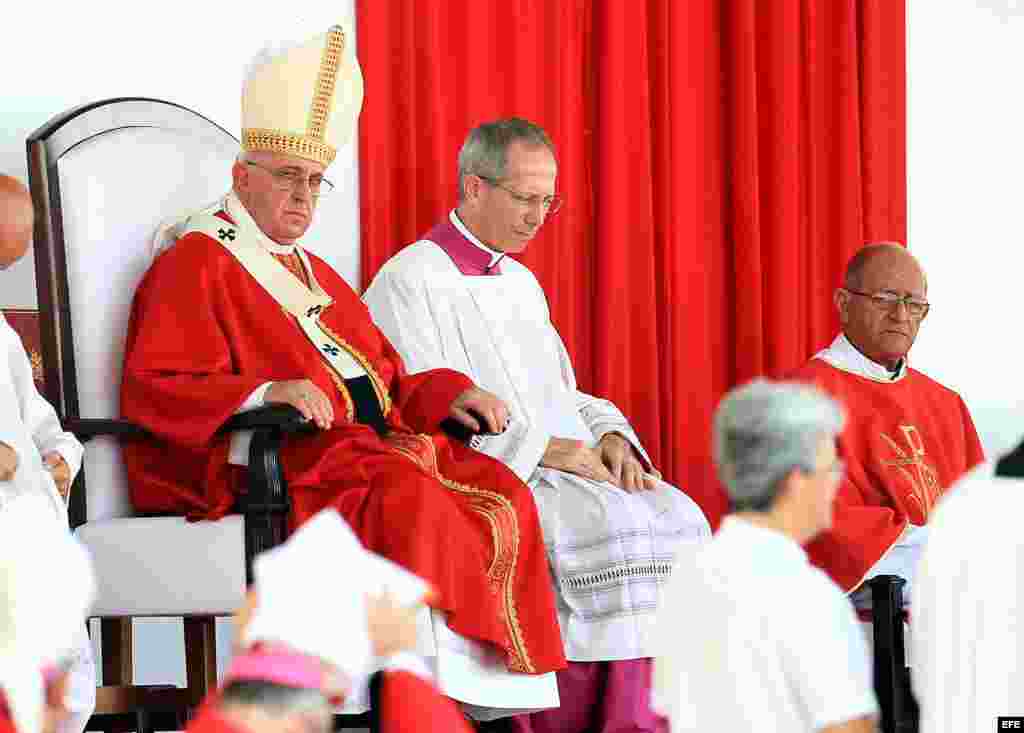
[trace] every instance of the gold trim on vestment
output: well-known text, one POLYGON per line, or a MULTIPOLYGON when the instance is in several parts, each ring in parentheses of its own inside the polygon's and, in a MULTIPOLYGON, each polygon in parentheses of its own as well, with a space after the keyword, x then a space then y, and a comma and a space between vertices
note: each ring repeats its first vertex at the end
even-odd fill
POLYGON ((307 135, 303 135, 275 130, 256 128, 249 128, 242 131, 243 148, 248 151, 267 151, 292 155, 315 161, 327 166, 332 163, 336 155, 336 149, 320 140, 307 135))
POLYGON ((315 84, 314 95, 310 108, 306 134, 313 139, 323 141, 332 107, 339 65, 345 44, 344 30, 336 24, 328 32, 319 70, 315 84))
POLYGON ((498 505, 493 508, 474 506, 473 510, 485 517, 492 527, 492 532, 496 535, 495 558, 488 575, 495 590, 501 593, 510 638, 513 645, 513 654, 508 666, 510 671, 521 673, 534 673, 535 669, 529 657, 518 619, 512 587, 514 578, 519 545, 518 521, 512 503, 505 497, 498 493, 458 483, 439 475, 440 482, 450 489, 478 500, 483 500, 498 505), (509 524, 509 542, 502 552, 505 543, 501 543, 501 519, 504 515, 509 524))
POLYGON ((339 376, 328 361, 328 372, 330 377, 342 399, 345 405, 346 411, 346 420, 351 423, 356 422, 355 406, 344 379, 339 376))
POLYGON ((499 493, 459 483, 443 477, 439 471, 435 444, 430 437, 422 434, 412 434, 392 432, 383 439, 394 452, 406 457, 449 489, 471 499, 471 510, 485 519, 491 527, 494 557, 486 573, 493 593, 500 594, 507 630, 513 647, 508 664, 508 670, 519 673, 534 673, 535 669, 530 659, 519 622, 512 587, 514 578, 519 546, 518 521, 513 504, 499 493), (401 443, 416 442, 425 449, 429 455, 429 461, 424 455, 401 443))
POLYGON ((327 327, 322 320, 318 320, 318 327, 339 346, 347 351, 364 369, 369 377, 376 393, 382 410, 382 414, 385 418, 389 414, 392 405, 390 395, 386 385, 366 357, 327 327))

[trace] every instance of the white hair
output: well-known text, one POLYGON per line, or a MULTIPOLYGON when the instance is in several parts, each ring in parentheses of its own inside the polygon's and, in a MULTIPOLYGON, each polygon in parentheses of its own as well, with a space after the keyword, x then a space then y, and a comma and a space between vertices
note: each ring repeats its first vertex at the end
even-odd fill
POLYGON ((813 386, 790 382, 774 382, 764 379, 757 379, 733 391, 722 400, 715 414, 713 454, 719 476, 726 487, 734 510, 768 511, 775 500, 783 480, 794 468, 810 472, 816 470, 817 454, 822 440, 833 438, 841 432, 845 421, 844 411, 838 403, 813 386))

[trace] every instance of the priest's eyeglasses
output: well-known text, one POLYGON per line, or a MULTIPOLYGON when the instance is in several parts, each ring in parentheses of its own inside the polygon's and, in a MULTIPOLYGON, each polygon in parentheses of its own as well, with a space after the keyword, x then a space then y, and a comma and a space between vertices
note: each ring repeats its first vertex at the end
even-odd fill
POLYGON ((494 187, 499 188, 509 194, 512 199, 518 203, 526 207, 533 208, 540 206, 546 215, 551 215, 557 212, 561 207, 563 203, 562 197, 558 194, 546 196, 534 195, 529 195, 515 190, 505 185, 498 180, 490 177, 475 174, 490 185, 494 187))
POLYGON ((246 164, 266 171, 272 175, 274 188, 281 191, 293 192, 303 185, 308 186, 311 195, 315 198, 322 196, 331 192, 335 185, 321 175, 315 174, 307 177, 300 171, 294 168, 283 168, 273 169, 255 162, 246 160, 246 164))
POLYGON ((846 292, 868 298, 876 307, 891 311, 896 310, 900 304, 905 306, 908 314, 911 318, 920 319, 927 315, 930 308, 930 302, 907 295, 901 296, 895 293, 884 291, 876 293, 863 292, 847 288, 843 288, 846 292))

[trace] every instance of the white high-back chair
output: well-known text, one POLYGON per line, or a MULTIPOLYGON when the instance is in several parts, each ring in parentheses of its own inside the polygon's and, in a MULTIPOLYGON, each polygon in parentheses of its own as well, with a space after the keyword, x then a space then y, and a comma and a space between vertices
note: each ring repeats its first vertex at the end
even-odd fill
POLYGON ((190 522, 178 517, 138 517, 132 510, 119 443, 143 432, 118 418, 123 349, 131 302, 138 284, 153 259, 152 236, 160 221, 207 204, 226 192, 239 143, 229 133, 200 115, 178 105, 152 99, 128 98, 103 101, 71 110, 41 127, 27 140, 30 186, 36 211, 35 252, 46 392, 64 423, 86 446, 83 468, 71 494, 70 514, 77 536, 91 549, 98 577, 98 598, 92 614, 101 619, 103 685, 97 694, 97 714, 139 714, 139 730, 164 723, 148 714, 167 711, 170 726, 180 721, 180 713, 195 707, 216 684, 215 617, 233 614, 243 602, 253 554, 283 540, 288 502, 275 451, 283 432, 299 428, 298 414, 279 407, 248 414, 225 429, 257 428, 250 453, 250 502, 236 514, 214 522, 190 522), (184 617, 187 687, 132 687, 132 617, 184 617))
MULTIPOLYGON (((239 143, 229 133, 200 115, 178 105, 148 98, 110 99, 72 110, 44 125, 28 139, 29 177, 36 212, 35 253, 46 392, 65 425, 87 445, 82 471, 72 490, 70 512, 77 536, 91 549, 98 576, 98 601, 92 613, 101 619, 103 684, 97 698, 97 712, 139 714, 138 730, 165 727, 156 713, 194 708, 216 683, 214 618, 234 613, 242 604, 254 554, 284 540, 290 504, 276 453, 284 434, 309 429, 291 406, 271 406, 234 416, 223 430, 252 429, 246 498, 236 514, 214 522, 190 522, 178 517, 134 516, 118 442, 144 435, 141 429, 121 420, 118 400, 127 320, 136 287, 153 260, 152 235, 160 223, 170 217, 200 208, 226 192, 239 143), (132 617, 184 617, 187 688, 132 688, 132 617)), ((419 651, 432 665, 441 691, 473 708, 529 711, 559 704, 554 674, 537 676, 511 674, 493 651, 454 635, 438 611, 419 613, 419 651)), ((332 253, 345 274, 350 275, 359 252, 355 237, 350 251, 332 253)), ((346 702, 345 714, 364 712, 370 702, 361 689, 346 702)), ((351 716, 344 722, 360 726, 368 716, 351 716)))

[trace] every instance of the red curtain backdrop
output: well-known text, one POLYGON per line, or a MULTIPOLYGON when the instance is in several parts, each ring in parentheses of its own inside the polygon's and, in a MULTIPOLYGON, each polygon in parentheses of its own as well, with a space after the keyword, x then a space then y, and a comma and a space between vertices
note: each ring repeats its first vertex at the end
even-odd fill
POLYGON ((364 286, 389 256, 424 233, 457 202, 457 152, 467 132, 479 122, 512 115, 529 118, 546 128, 557 147, 564 208, 550 220, 522 258, 540 279, 584 390, 610 398, 630 417, 666 478, 683 487, 717 524, 727 505, 710 463, 710 422, 716 402, 729 387, 761 374, 780 374, 803 362, 834 336, 837 322, 830 299, 846 260, 866 240, 906 240, 905 7, 889 0, 796 0, 771 4, 760 0, 409 0, 357 2, 358 51, 367 86, 360 126, 362 251, 364 286))

